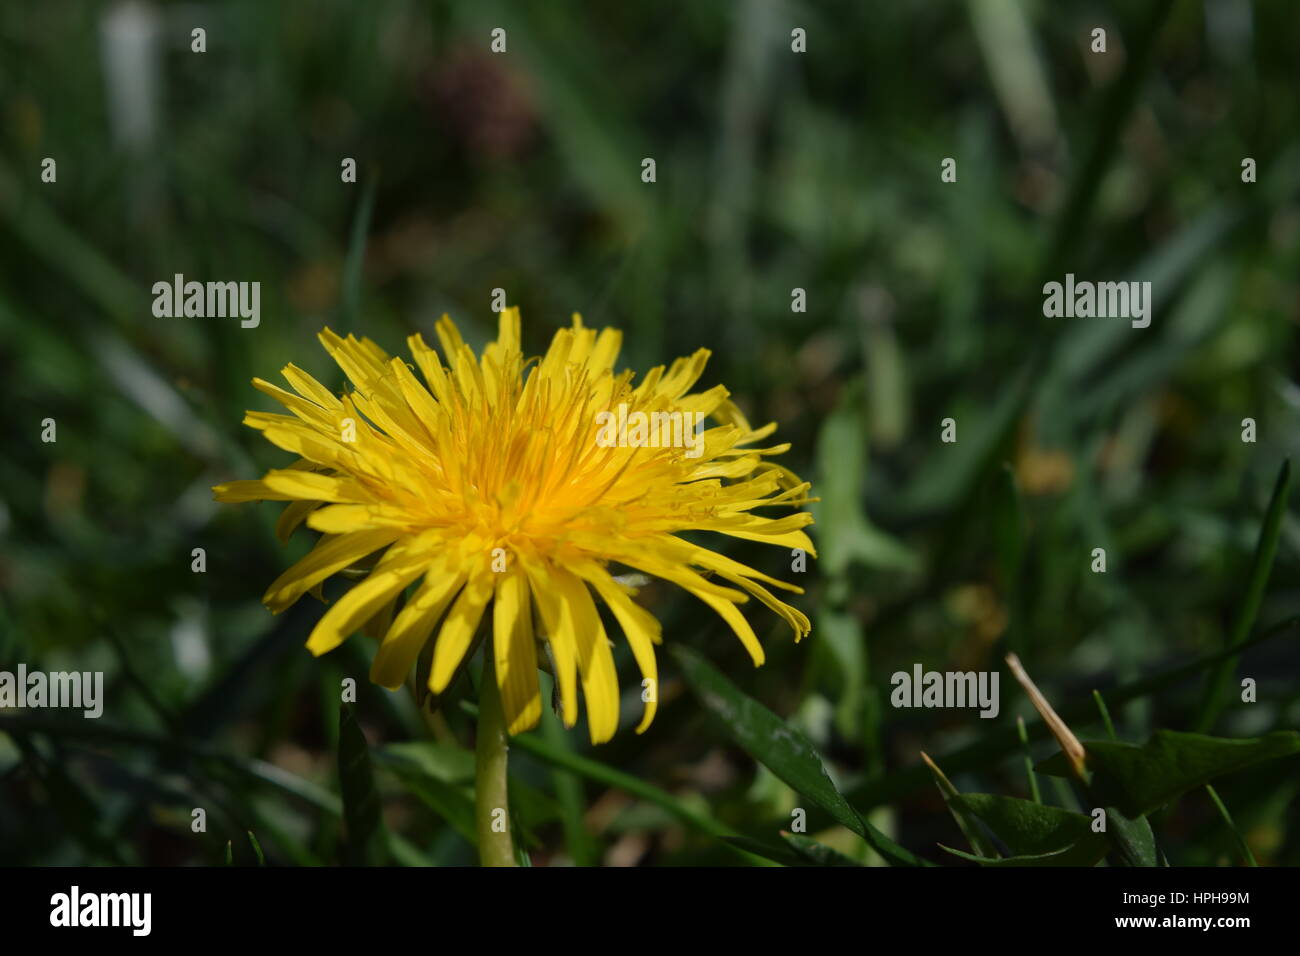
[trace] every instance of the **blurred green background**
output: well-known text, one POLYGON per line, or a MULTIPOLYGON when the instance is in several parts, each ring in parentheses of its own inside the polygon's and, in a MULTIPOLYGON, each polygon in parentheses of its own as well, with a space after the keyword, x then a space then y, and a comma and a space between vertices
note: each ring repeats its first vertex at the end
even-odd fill
MULTIPOLYGON (((493 288, 523 310, 525 344, 538 353, 572 313, 625 330, 623 365, 642 371, 703 346, 714 351, 702 385, 726 384, 755 421, 779 420, 788 465, 815 483, 820 557, 801 580, 814 634, 797 647, 774 614, 747 608, 770 657, 759 671, 706 607, 668 587, 643 592, 670 642, 689 644, 812 740, 853 805, 919 855, 954 864, 935 844, 964 845, 918 755, 934 755, 960 789, 1027 795, 1014 716, 1027 716, 1036 759, 1056 749, 1005 672, 1000 717, 889 707, 889 675, 900 669, 995 669, 1012 649, 1082 737, 1103 735, 1090 699, 1220 650, 1244 600, 1252 553, 1277 469, 1300 445, 1296 339, 1300 253, 1300 117, 1295 89, 1300 6, 1283 2, 1023 2, 590 4, 374 2, 68 3, 0 8, 0 374, 6 454, 0 460, 0 666, 105 671, 108 703, 98 722, 50 710, 0 715, 0 864, 208 864, 253 862, 252 829, 269 863, 334 863, 346 858, 338 795, 339 680, 354 676, 391 842, 373 861, 466 863, 470 719, 452 707, 439 745, 414 759, 403 744, 426 734, 414 705, 365 681, 372 644, 359 637, 320 661, 301 647, 322 606, 308 600, 276 619, 258 603, 265 586, 310 543, 274 541, 275 505, 217 506, 210 486, 288 462, 240 421, 245 408, 273 408, 248 382, 293 361, 340 389, 343 379, 313 338, 323 325, 370 336, 393 354, 447 311, 475 347, 494 334, 493 288), (1080 279, 1152 281, 1157 309, 1148 330, 1117 319, 1044 319, 1041 286, 1070 271, 1080 279), (173 277, 261 282, 261 322, 153 317, 151 285, 173 277), (340 182, 342 158, 358 161, 358 183, 340 182), (957 182, 939 181, 943 158, 957 159, 957 182), (207 833, 191 832, 193 807, 207 809, 207 833), (1257 161, 1258 183, 1241 182, 1242 158, 1257 161), (1096 26, 1107 29, 1107 53, 1088 49, 1096 26), (1089 571, 1095 547, 1107 549, 1107 573, 1089 571), (194 547, 207 549, 207 573, 190 571, 194 547), (952 417, 958 442, 940 442, 940 420, 952 417), (206 29, 206 53, 190 51, 192 28, 206 29), (41 183, 43 158, 57 160, 57 182, 41 183), (791 52, 794 27, 807 30, 807 53, 791 52), (488 50, 495 27, 506 30, 507 52, 488 50), (1257 421, 1257 443, 1241 441, 1244 417, 1257 421), (657 182, 641 182, 644 157, 656 159, 657 182), (57 443, 40 441, 45 418, 57 421, 57 443), (807 312, 792 312, 792 289, 806 290, 807 312)), ((805 802, 731 742, 684 687, 668 654, 659 717, 640 737, 637 672, 620 646, 624 730, 598 750, 549 722, 511 755, 516 815, 535 865, 745 863, 706 829, 773 836, 805 802), (608 767, 657 788, 655 801, 627 792, 608 767)), ((1261 863, 1300 864, 1299 760, 1291 756, 1224 779, 1217 789, 1261 863)), ((1250 650, 1238 674, 1259 679, 1259 703, 1226 707, 1213 729, 1237 737, 1300 725, 1300 651, 1290 635, 1250 650)), ((1175 865, 1236 863, 1234 838, 1202 791, 1184 798, 1154 821, 1161 847, 1175 865)), ((1121 738, 1196 726, 1204 682, 1200 673, 1112 708, 1121 738)), ((1290 510, 1258 621, 1265 626, 1300 612, 1300 524, 1290 510)), ((727 552, 789 579, 789 554, 741 542, 727 552)), ((811 810, 810 834, 864 861, 860 843, 811 810)), ((1045 798, 1072 806, 1073 797, 1042 778, 1045 798)))

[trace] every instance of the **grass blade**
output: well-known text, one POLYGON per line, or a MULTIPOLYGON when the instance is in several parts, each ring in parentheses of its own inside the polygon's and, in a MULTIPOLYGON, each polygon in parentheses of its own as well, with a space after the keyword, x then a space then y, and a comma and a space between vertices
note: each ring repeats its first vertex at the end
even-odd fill
MULTIPOLYGON (((1288 459, 1279 471, 1257 543, 1248 580, 1245 598, 1232 627, 1226 647, 1233 651, 1240 649, 1254 625, 1275 558, 1283 519, 1285 515, 1290 492, 1290 464, 1288 459)), ((1236 670, 1238 658, 1235 653, 1215 667, 1208 679, 1199 715, 1192 729, 1203 734, 1213 727, 1225 705, 1228 686, 1236 670)))
POLYGON ((368 743, 349 705, 340 705, 338 760, 340 782, 343 804, 343 816, 347 832, 346 858, 350 865, 360 865, 374 861, 374 851, 379 842, 375 839, 382 827, 380 798, 375 785, 368 743))
POLYGON ((733 740, 752 757, 769 768, 777 777, 829 813, 834 820, 859 835, 891 865, 904 866, 930 865, 894 842, 856 812, 834 786, 819 756, 803 734, 763 706, 747 696, 696 653, 679 645, 672 652, 689 685, 706 708, 719 718, 733 740))

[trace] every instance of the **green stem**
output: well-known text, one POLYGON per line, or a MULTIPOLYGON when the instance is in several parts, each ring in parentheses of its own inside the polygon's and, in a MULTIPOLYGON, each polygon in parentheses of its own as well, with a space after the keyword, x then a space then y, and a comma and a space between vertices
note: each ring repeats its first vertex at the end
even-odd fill
POLYGON ((486 651, 479 696, 479 711, 476 748, 476 804, 475 813, 480 862, 482 866, 517 866, 511 835, 508 806, 507 771, 508 740, 499 689, 496 680, 491 646, 486 651))
POLYGON ((1043 804, 1039 785, 1034 770, 1034 762, 1030 754, 1027 730, 1023 717, 1017 715, 1017 730, 1022 748, 1023 759, 1032 799, 1035 804, 1043 804))

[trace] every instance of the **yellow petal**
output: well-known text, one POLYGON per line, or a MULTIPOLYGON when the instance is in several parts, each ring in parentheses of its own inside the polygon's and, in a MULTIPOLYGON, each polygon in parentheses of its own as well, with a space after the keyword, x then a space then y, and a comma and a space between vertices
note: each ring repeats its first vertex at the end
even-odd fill
POLYGON ((428 636, 464 583, 464 573, 441 562, 428 570, 425 579, 396 617, 374 658, 371 670, 371 681, 393 690, 399 688, 416 660, 428 636))
POLYGON ((452 397, 452 390, 444 369, 435 351, 425 343, 422 337, 417 333, 409 337, 407 341, 417 365, 420 369, 434 397, 441 403, 449 403, 452 397))
POLYGON ((527 576, 546 632, 545 637, 550 648, 561 701, 562 720, 566 727, 573 727, 577 720, 577 660, 575 643, 570 633, 561 627, 561 607, 551 577, 553 568, 521 554, 519 561, 527 576))
POLYGON ((255 377, 251 383, 260 391, 274 398, 305 422, 317 427, 327 426, 331 419, 331 412, 311 401, 271 383, 255 377))
POLYGON ((654 644, 660 641, 661 627, 658 620, 649 612, 635 603, 625 590, 605 570, 593 565, 580 566, 577 572, 592 584, 605 602, 610 607, 623 630, 643 678, 649 681, 648 694, 643 693, 644 707, 642 719, 636 730, 640 734, 651 724, 656 712, 659 692, 654 644))
POLYGON ((395 529, 380 529, 341 536, 321 539, 315 548, 276 579, 268 589, 262 601, 273 611, 278 613, 291 605, 310 589, 335 573, 395 541, 403 533, 395 529))
POLYGON ((288 364, 281 370, 281 374, 291 386, 300 394, 317 405, 325 409, 334 410, 338 409, 341 404, 337 396, 327 389, 312 376, 293 364, 288 364))
POLYGON ((510 307, 502 310, 499 316, 499 327, 498 342, 502 349, 508 351, 519 351, 521 340, 521 319, 518 307, 510 307))
POLYGON ((561 606, 560 625, 561 632, 566 632, 575 646, 586 706, 592 744, 605 742, 612 737, 618 726, 619 700, 617 676, 608 638, 587 586, 581 580, 564 568, 556 567, 552 574, 552 580, 559 590, 561 606))
POLYGON ((215 501, 230 503, 242 503, 267 500, 291 500, 292 496, 273 490, 262 480, 237 480, 216 485, 213 488, 215 501))
POLYGON ((592 367, 599 370, 611 370, 622 345, 622 332, 612 328, 604 328, 600 333, 587 363, 592 367))
POLYGON ((316 501, 297 500, 289 503, 283 510, 276 523, 275 533, 281 544, 286 544, 293 533, 320 503, 316 501))
POLYGON ((263 480, 270 489, 293 499, 343 503, 364 503, 370 500, 363 487, 353 479, 340 478, 314 472, 295 469, 269 471, 263 480))
POLYGON ((308 651, 317 656, 332 650, 368 621, 428 567, 428 551, 417 546, 403 543, 390 549, 366 578, 356 585, 329 608, 314 628, 307 642, 308 651))
POLYGON ((749 653, 756 667, 762 665, 765 660, 765 654, 752 628, 736 606, 731 602, 704 591, 688 587, 687 590, 714 609, 731 627, 749 653))
POLYGON ((495 670, 509 734, 519 733, 536 725, 541 715, 542 702, 537 675, 537 664, 529 601, 528 583, 523 573, 515 569, 497 575, 493 620, 494 627, 493 640, 495 670))
POLYGON ((410 513, 398 508, 373 505, 347 504, 336 504, 321 508, 310 515, 307 520, 308 526, 315 530, 330 534, 344 534, 368 529, 385 528, 408 528, 411 523, 410 513))
POLYGON ((476 632, 485 608, 493 593, 492 572, 480 569, 470 580, 457 598, 439 632, 435 646, 432 666, 428 686, 433 693, 440 693, 446 689, 461 662, 476 632))
POLYGON ((449 362, 453 364, 453 368, 465 344, 454 322, 448 315, 444 314, 435 324, 435 333, 449 362))

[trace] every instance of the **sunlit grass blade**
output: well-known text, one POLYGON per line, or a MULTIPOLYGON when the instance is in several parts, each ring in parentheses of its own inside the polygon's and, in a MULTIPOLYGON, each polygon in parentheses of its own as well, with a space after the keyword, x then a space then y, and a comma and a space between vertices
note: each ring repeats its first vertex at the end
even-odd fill
POLYGON ((259 841, 253 832, 250 830, 246 832, 255 857, 259 866, 266 866, 265 856, 259 841))

